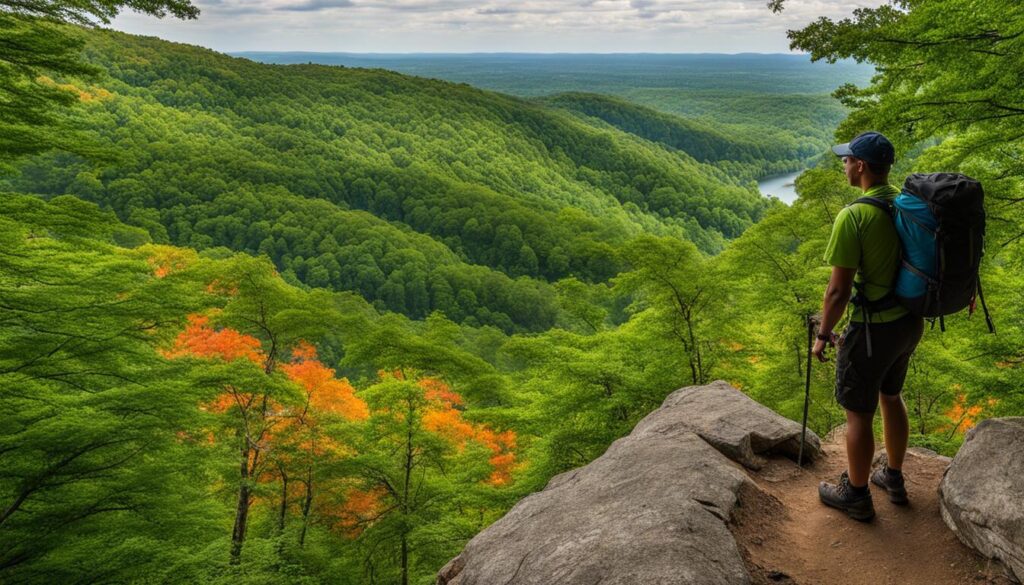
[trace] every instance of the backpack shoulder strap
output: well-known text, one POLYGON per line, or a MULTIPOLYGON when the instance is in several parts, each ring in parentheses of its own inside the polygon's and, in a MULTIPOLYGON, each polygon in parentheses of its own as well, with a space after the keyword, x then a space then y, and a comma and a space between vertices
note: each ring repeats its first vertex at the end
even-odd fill
POLYGON ((860 197, 849 205, 862 204, 867 204, 880 209, 884 211, 891 216, 893 211, 891 202, 875 197, 860 197))
MULTIPOLYGON (((866 324, 869 320, 868 313, 882 311, 899 305, 895 295, 895 281, 884 296, 873 301, 868 301, 864 287, 865 283, 860 283, 854 282, 855 293, 850 302, 865 311, 864 317, 866 324)), ((860 204, 867 204, 882 210, 892 219, 894 215, 894 207, 892 203, 883 199, 865 196, 855 200, 849 206, 860 204)), ((898 248, 900 261, 902 261, 902 249, 898 248)), ((900 262, 897 262, 896 274, 898 274, 900 262)))

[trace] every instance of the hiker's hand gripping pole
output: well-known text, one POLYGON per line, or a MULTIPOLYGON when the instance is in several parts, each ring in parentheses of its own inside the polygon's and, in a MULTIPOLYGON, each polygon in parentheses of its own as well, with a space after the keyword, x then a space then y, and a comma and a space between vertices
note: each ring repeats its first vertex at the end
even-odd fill
POLYGON ((830 331, 829 332, 815 336, 812 347, 810 352, 813 356, 817 357, 820 362, 826 362, 830 360, 825 354, 825 350, 829 347, 835 347, 838 340, 838 336, 834 332, 830 331))
POLYGON ((824 352, 829 345, 834 346, 837 340, 833 330, 842 316, 851 297, 854 277, 857 269, 834 266, 831 272, 830 279, 824 295, 822 313, 820 319, 816 319, 818 324, 817 330, 820 334, 815 341, 810 353, 823 362, 829 361, 824 352))

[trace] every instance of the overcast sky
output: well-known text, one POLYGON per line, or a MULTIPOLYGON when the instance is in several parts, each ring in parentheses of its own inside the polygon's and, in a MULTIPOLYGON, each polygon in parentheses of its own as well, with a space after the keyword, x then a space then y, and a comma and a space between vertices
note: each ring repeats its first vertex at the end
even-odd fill
POLYGON ((785 30, 799 27, 821 16, 848 16, 856 6, 879 5, 880 1, 864 3, 847 0, 789 0, 782 15, 771 14, 763 0, 382 0, 192 0, 202 11, 198 20, 185 22, 126 13, 114 21, 114 29, 205 46, 221 51, 458 52, 789 52, 785 30))

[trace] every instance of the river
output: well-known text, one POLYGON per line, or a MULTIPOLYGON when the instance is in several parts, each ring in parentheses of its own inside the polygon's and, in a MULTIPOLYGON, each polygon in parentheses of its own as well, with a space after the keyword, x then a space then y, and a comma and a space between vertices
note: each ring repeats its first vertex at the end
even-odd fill
POLYGON ((794 180, 804 171, 800 171, 767 177, 758 181, 758 187, 762 194, 775 196, 785 203, 790 204, 797 199, 797 195, 795 189, 794 180))

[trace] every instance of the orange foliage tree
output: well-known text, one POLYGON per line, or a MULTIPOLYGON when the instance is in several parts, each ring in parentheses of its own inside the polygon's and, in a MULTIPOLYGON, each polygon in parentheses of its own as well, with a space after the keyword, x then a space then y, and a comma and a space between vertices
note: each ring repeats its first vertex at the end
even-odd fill
POLYGON ((217 386, 223 390, 215 400, 203 406, 204 410, 225 416, 226 427, 236 443, 239 456, 239 485, 232 537, 231 560, 234 564, 239 562, 248 524, 248 517, 254 494, 255 481, 259 478, 265 465, 271 431, 284 417, 284 409, 280 397, 283 393, 280 382, 269 375, 272 366, 258 339, 230 328, 217 329, 211 326, 209 315, 190 315, 185 329, 176 337, 172 347, 164 353, 169 358, 189 358, 208 362, 201 375, 204 382, 217 386))
POLYGON ((328 489, 334 484, 341 483, 343 490, 350 482, 344 478, 319 476, 318 470, 330 467, 354 452, 330 428, 339 423, 365 421, 369 416, 369 409, 365 402, 356 396, 354 387, 345 379, 338 379, 334 371, 319 361, 315 347, 304 341, 292 348, 290 362, 279 366, 287 377, 302 389, 302 398, 284 424, 274 434, 279 445, 275 452, 275 472, 281 483, 281 494, 278 511, 277 530, 284 531, 289 500, 293 498, 289 489, 293 476, 301 486, 301 492, 294 496, 301 500, 300 511, 302 522, 299 538, 300 547, 304 543, 317 489, 321 484, 328 489))
MULTIPOLYGON (((284 531, 289 514, 301 515, 300 547, 308 527, 319 523, 349 538, 353 546, 366 552, 361 563, 382 582, 408 583, 409 575, 428 571, 451 554, 450 543, 470 536, 483 526, 498 489, 512 483, 517 463, 515 433, 471 420, 462 396, 439 377, 382 373, 378 382, 360 392, 321 361, 311 341, 344 323, 333 300, 285 286, 267 264, 239 258, 236 272, 208 274, 206 294, 223 308, 189 316, 184 329, 164 351, 167 358, 191 361, 195 381, 220 393, 202 408, 212 416, 214 441, 236 448, 238 490, 230 560, 240 564, 251 508, 255 501, 271 502, 278 534, 284 531), (442 527, 446 535, 442 542, 437 536, 442 527)), ((174 258, 165 256, 152 263, 154 270, 168 276, 180 267, 174 258)), ((346 344, 346 358, 358 357, 357 345, 346 344)), ((201 260, 188 270, 202 271, 201 260)), ((466 387, 479 395, 480 385, 466 387)))
POLYGON ((400 371, 380 373, 380 381, 363 393, 370 407, 370 415, 354 461, 363 481, 361 490, 350 494, 350 503, 343 507, 339 524, 351 533, 360 533, 368 552, 364 563, 382 578, 407 585, 410 574, 419 573, 417 563, 429 564, 439 562, 430 552, 445 550, 436 541, 434 530, 439 523, 458 515, 481 500, 481 491, 510 483, 515 462, 515 432, 499 432, 464 418, 465 407, 461 396, 439 378, 427 376, 407 376, 400 371))
MULTIPOLYGON (((194 376, 198 383, 221 391, 218 397, 203 408, 219 417, 221 433, 228 436, 238 450, 238 491, 230 557, 231 564, 240 564, 250 510, 259 483, 272 459, 276 439, 304 407, 305 401, 316 395, 328 396, 333 383, 321 392, 301 390, 302 382, 297 383, 277 363, 304 339, 314 339, 326 333, 340 317, 327 291, 301 291, 284 283, 277 275, 273 266, 264 260, 243 256, 216 265, 197 262, 188 269, 209 283, 205 290, 211 303, 220 303, 223 307, 201 315, 192 315, 165 355, 170 358, 195 360, 194 376)), ((151 263, 158 276, 170 274, 191 261, 155 250, 151 263)), ((312 368, 314 360, 303 360, 311 349, 303 345, 296 353, 298 362, 311 361, 309 365, 296 364, 296 372, 312 368)), ((359 408, 349 397, 344 402, 344 408, 359 408)))
POLYGON ((356 396, 354 387, 346 380, 337 378, 334 371, 318 360, 315 347, 304 340, 291 349, 291 360, 275 367, 284 376, 274 376, 273 365, 261 348, 261 342, 256 338, 233 329, 211 327, 209 315, 189 315, 186 329, 179 334, 165 354, 168 358, 190 358, 216 362, 224 366, 236 365, 235 369, 227 372, 233 379, 215 378, 224 388, 215 400, 203 406, 205 410, 228 417, 228 427, 240 450, 240 487, 233 542, 238 543, 231 555, 235 560, 240 554, 256 483, 281 482, 277 527, 283 531, 290 500, 301 499, 302 526, 299 538, 300 546, 304 541, 316 491, 317 469, 352 454, 352 449, 330 433, 328 428, 332 423, 365 421, 369 416, 368 405, 356 396), (299 392, 287 392, 281 384, 287 382, 299 392), (295 493, 293 477, 301 487, 301 493, 295 493))
POLYGON ((416 382, 424 391, 424 396, 430 405, 424 414, 423 424, 426 429, 448 439, 454 445, 463 450, 471 440, 486 447, 492 453, 488 460, 493 470, 486 481, 494 485, 502 485, 511 481, 512 470, 515 460, 516 435, 514 431, 496 432, 485 425, 473 424, 464 420, 462 413, 464 409, 463 399, 460 395, 450 390, 449 386, 437 378, 425 377, 416 382))

